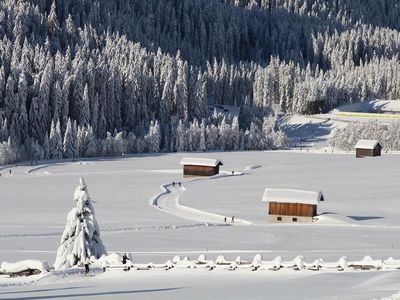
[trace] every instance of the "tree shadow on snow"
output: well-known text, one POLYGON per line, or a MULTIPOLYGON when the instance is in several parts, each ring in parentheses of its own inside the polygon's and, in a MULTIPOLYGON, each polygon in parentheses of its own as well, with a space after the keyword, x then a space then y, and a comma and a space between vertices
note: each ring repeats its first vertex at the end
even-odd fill
POLYGON ((337 213, 331 212, 323 212, 317 215, 320 215, 318 216, 323 215, 337 215, 337 213))
POLYGON ((361 221, 377 219, 382 219, 385 217, 377 216, 346 216, 356 221, 361 221))
MULTIPOLYGON (((324 120, 321 120, 321 122, 312 122, 296 124, 283 124, 282 127, 285 133, 291 138, 298 142, 296 139, 305 139, 309 142, 315 142, 321 140, 326 139, 326 136, 330 133, 331 129, 331 125, 328 119, 324 120)), ((301 146, 305 146, 304 144, 301 146)))
POLYGON ((116 291, 104 292, 82 293, 69 294, 55 295, 50 295, 46 296, 44 295, 40 296, 36 296, 18 297, 19 300, 33 300, 48 299, 71 298, 89 297, 98 296, 105 296, 109 295, 112 296, 116 295, 133 294, 148 293, 157 292, 170 291, 174 290, 183 289, 180 287, 176 287, 178 288, 167 288, 157 289, 135 290, 116 291))
POLYGON ((86 287, 72 286, 74 287, 57 288, 39 289, 34 290, 16 291, 8 291, 0 292, 0 295, 11 294, 32 293, 37 292, 47 292, 61 290, 68 290, 77 289, 90 288, 95 286, 84 286, 86 287))
MULTIPOLYGON (((355 221, 361 221, 372 220, 379 219, 383 219, 386 217, 378 216, 344 216, 351 219, 355 221)), ((338 215, 337 213, 331 212, 324 212, 322 213, 321 213, 317 216, 328 215, 338 215)))

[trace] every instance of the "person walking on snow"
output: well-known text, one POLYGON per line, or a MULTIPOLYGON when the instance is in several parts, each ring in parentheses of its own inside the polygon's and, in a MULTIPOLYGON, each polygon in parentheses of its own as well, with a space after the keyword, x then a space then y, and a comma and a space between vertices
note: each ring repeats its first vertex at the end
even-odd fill
POLYGON ((234 223, 234 218, 236 217, 232 216, 231 223, 234 223))
POLYGON ((86 276, 89 272, 89 263, 90 263, 88 258, 87 258, 84 265, 85 269, 85 274, 86 276))
POLYGON ((128 260, 127 254, 125 253, 122 258, 122 263, 125 265, 127 262, 127 258, 128 260))

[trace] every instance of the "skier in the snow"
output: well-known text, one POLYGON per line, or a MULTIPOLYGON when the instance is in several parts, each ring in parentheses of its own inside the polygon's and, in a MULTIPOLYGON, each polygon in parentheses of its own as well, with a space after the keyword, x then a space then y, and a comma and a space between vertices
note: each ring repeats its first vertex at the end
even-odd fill
POLYGON ((175 182, 172 183, 175 188, 175 182))
POLYGON ((233 216, 232 216, 231 223, 235 223, 234 222, 235 217, 233 216))
POLYGON ((125 264, 127 263, 127 258, 128 260, 127 254, 125 253, 122 258, 122 263, 125 264))

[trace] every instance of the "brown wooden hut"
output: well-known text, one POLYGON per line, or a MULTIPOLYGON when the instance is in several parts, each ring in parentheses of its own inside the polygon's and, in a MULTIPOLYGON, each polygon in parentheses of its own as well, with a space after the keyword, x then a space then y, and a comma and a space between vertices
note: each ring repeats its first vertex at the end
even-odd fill
POLYGON ((224 164, 221 161, 217 159, 195 158, 183 158, 180 163, 183 167, 183 175, 186 176, 212 176, 218 174, 219 174, 219 166, 224 164))
POLYGON ((376 140, 359 140, 355 146, 356 152, 356 158, 381 156, 381 153, 382 147, 378 141, 376 140))
POLYGON ((269 223, 311 223, 317 214, 317 206, 319 201, 325 201, 322 192, 287 189, 265 189, 262 201, 264 202, 268 202, 268 207, 269 223))

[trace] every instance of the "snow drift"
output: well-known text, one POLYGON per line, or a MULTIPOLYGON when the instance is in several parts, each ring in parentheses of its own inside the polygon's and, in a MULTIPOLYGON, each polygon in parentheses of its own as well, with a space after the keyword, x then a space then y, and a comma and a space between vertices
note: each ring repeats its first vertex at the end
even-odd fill
POLYGON ((41 261, 32 259, 29 259, 25 260, 13 263, 3 262, 0 266, 0 272, 7 273, 15 273, 22 272, 28 270, 38 270, 41 272, 46 272, 50 269, 48 263, 45 261, 41 261))

